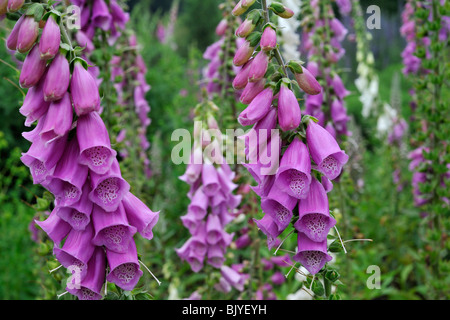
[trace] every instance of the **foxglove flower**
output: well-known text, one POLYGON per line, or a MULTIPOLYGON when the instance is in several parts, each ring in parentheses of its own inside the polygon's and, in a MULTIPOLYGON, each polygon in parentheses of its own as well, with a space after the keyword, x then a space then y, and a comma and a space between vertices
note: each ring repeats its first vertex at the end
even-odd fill
POLYGON ((256 56, 253 60, 249 70, 248 79, 251 82, 256 82, 262 79, 264 76, 268 68, 269 59, 269 55, 264 51, 262 49, 256 56))
POLYGON ((58 52, 61 40, 61 36, 60 29, 53 15, 50 15, 47 20, 42 32, 42 34, 39 43, 39 47, 40 55, 41 59, 46 60, 53 58, 58 52))
POLYGON ((23 5, 25 1, 26 0, 8 0, 7 11, 10 12, 15 12, 19 10, 23 5))
POLYGON ((51 142, 56 139, 60 138, 68 134, 70 130, 72 125, 73 115, 73 111, 69 93, 65 91, 65 93, 59 101, 55 101, 51 103, 48 108, 47 113, 43 121, 43 125, 39 133, 41 137, 47 144, 51 142))
POLYGON ((276 48, 277 42, 276 30, 274 29, 269 25, 270 26, 265 27, 265 28, 262 34, 260 42, 261 49, 264 51, 268 51, 272 50, 276 48))
POLYGON ((159 212, 154 212, 149 209, 139 198, 132 194, 133 193, 128 192, 124 197, 122 203, 124 207, 128 220, 131 226, 135 227, 142 236, 148 240, 150 240, 153 238, 153 234, 152 229, 156 224, 158 220, 159 216, 159 212))
POLYGON ((297 137, 294 139, 286 150, 281 160, 279 169, 278 169, 276 177, 276 183, 280 188, 282 190, 291 196, 299 199, 303 199, 308 196, 311 180, 311 164, 309 152, 305 144, 297 137))
POLYGON ((113 149, 111 147, 109 136, 105 125, 99 114, 96 112, 91 112, 78 118, 77 125, 77 137, 80 148, 80 152, 79 161, 80 163, 88 166, 90 170, 99 175, 104 174, 108 171, 116 156, 117 152, 113 149))
MULTIPOLYGON (((75 111, 78 116, 81 116, 92 112, 93 111, 99 111, 100 105, 100 98, 97 85, 95 80, 92 76, 83 66, 81 62, 77 61, 74 64, 74 69, 73 71, 70 85, 71 95, 75 111)), ((90 132, 90 138, 94 135, 90 132)))
POLYGON ((130 241, 129 246, 125 251, 125 253, 118 253, 114 251, 106 249, 106 254, 108 262, 110 272, 106 277, 107 281, 115 284, 124 290, 131 291, 135 287, 143 273, 139 266, 139 263, 136 246, 134 241, 130 241))
POLYGON ((328 179, 333 180, 340 175, 343 165, 348 162, 348 157, 343 150, 341 150, 337 142, 330 133, 318 124, 311 120, 307 124, 306 136, 309 150, 312 158, 316 164, 319 171, 323 173, 328 179))
POLYGON ((58 208, 55 208, 49 215, 46 220, 42 221, 35 220, 35 222, 47 235, 54 243, 58 247, 62 241, 68 234, 71 230, 71 226, 65 221, 57 214, 58 208))
POLYGON ((294 73, 294 75, 301 89, 306 93, 312 95, 316 95, 320 93, 322 89, 320 85, 316 79, 313 75, 307 68, 303 67, 301 67, 302 69, 302 73, 294 73))
MULTIPOLYGON (((6 45, 9 50, 15 51, 17 47, 18 37, 20 28, 25 16, 26 15, 22 15, 16 22, 8 37, 7 38, 6 45)), ((5 1, 5 6, 6 6, 7 1, 4 0, 0 0, 1 4, 1 1, 5 1)), ((0 6, 0 10, 1 12, 1 8, 0 6)))
POLYGON ((41 60, 40 55, 39 48, 36 44, 30 52, 26 57, 23 64, 19 80, 20 86, 23 88, 30 88, 36 85, 39 81, 43 75, 46 70, 46 60, 41 60))
POLYGON ((273 96, 273 92, 271 88, 267 88, 262 91, 256 96, 245 110, 240 113, 238 120, 242 126, 246 126, 254 124, 265 116, 269 112, 272 102, 273 96))
POLYGON ((44 94, 44 101, 55 101, 61 99, 65 94, 69 95, 67 91, 70 83, 70 70, 69 63, 65 57, 65 56, 59 53, 56 56, 49 66, 45 79, 43 90, 44 94))
POLYGON ((309 239, 304 233, 298 232, 298 250, 297 254, 292 257, 293 260, 299 262, 313 275, 320 271, 326 263, 332 260, 332 258, 327 252, 327 243, 326 238, 324 241, 318 242, 309 239))
POLYGON ((24 16, 24 18, 20 25, 20 28, 18 32, 17 39, 16 49, 21 53, 25 53, 31 49, 35 43, 37 38, 39 34, 39 29, 38 22, 36 22, 33 16, 24 16))
POLYGON ((275 184, 271 189, 267 196, 261 200, 261 208, 263 212, 269 215, 277 225, 279 230, 285 230, 289 224, 292 218, 293 214, 293 210, 297 204, 298 200, 295 198, 290 196, 286 193, 280 190, 275 184))
POLYGON ((87 180, 82 189, 81 197, 80 197, 79 201, 71 205, 65 206, 57 206, 55 209, 56 213, 59 217, 70 225, 73 229, 78 230, 84 230, 91 220, 91 216, 93 207, 93 203, 89 199, 90 185, 87 180))
POLYGON ((281 86, 278 99, 278 119, 280 127, 284 131, 292 130, 296 128, 300 125, 301 119, 301 111, 296 97, 294 93, 283 83, 281 86))

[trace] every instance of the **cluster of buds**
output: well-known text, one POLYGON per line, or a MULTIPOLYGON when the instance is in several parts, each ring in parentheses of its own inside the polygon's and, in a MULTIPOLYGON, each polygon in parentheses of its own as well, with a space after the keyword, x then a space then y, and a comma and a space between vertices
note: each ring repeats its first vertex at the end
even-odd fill
MULTIPOLYGON (((234 80, 235 88, 244 87, 242 101, 248 105, 237 118, 242 126, 253 125, 252 129, 242 137, 245 142, 248 163, 244 165, 259 184, 252 189, 261 197, 261 208, 265 214, 263 218, 255 221, 259 229, 266 235, 269 250, 276 244, 276 238, 282 234, 295 218, 293 226, 298 234, 298 253, 291 258, 295 261, 299 262, 313 274, 319 272, 327 262, 333 258, 327 253, 327 234, 336 222, 330 214, 327 192, 332 189, 331 181, 339 176, 343 166, 348 160, 348 156, 341 149, 333 136, 309 115, 301 116, 300 106, 293 90, 294 82, 307 94, 316 95, 322 93, 322 88, 310 71, 302 66, 300 62, 289 61, 285 66, 277 47, 276 26, 269 22, 269 10, 282 18, 292 17, 293 12, 280 3, 273 1, 268 8, 263 0, 262 10, 250 11, 242 25, 249 25, 247 19, 255 19, 259 14, 260 18, 250 33, 245 35, 245 43, 235 52, 234 63, 243 67, 234 80), (289 79, 286 68, 290 69, 295 77, 295 82, 289 79), (262 32, 255 31, 258 24, 262 25, 262 32), (274 66, 274 59, 278 61, 281 70, 274 66), (281 137, 278 133, 278 127, 283 132, 281 137)), ((236 6, 238 14, 242 14, 243 0, 236 6)))
MULTIPOLYGON (((232 194, 237 186, 233 181, 235 174, 226 162, 221 152, 219 155, 221 135, 216 121, 210 112, 206 112, 207 116, 207 122, 209 130, 199 130, 198 125, 194 130, 194 143, 189 164, 184 175, 179 178, 191 186, 188 195, 190 202, 187 212, 181 219, 183 224, 189 231, 191 236, 181 248, 175 249, 180 258, 188 262, 195 273, 203 268, 205 258, 209 265, 219 269, 224 263, 226 251, 232 240, 234 234, 230 234, 225 231, 225 226, 235 218, 234 210, 240 205, 241 195, 232 194), (211 143, 218 144, 213 158, 205 154, 202 148, 211 143), (216 139, 211 142, 212 136, 209 131, 214 129, 216 139)), ((205 110, 202 106, 206 104, 214 110, 218 109, 211 101, 199 104, 197 111, 201 113, 205 110)))
POLYGON ((334 15, 331 4, 328 0, 323 2, 315 0, 303 4, 302 12, 305 14, 302 23, 304 27, 304 36, 303 49, 306 51, 308 59, 308 68, 315 77, 319 79, 327 89, 316 95, 312 96, 308 94, 305 96, 306 112, 318 119, 320 124, 325 127, 334 137, 343 136, 348 136, 351 134, 347 129, 347 123, 349 119, 345 105, 344 99, 349 93, 335 67, 338 62, 345 54, 345 50, 341 43, 345 38, 348 32, 344 26, 334 15))
POLYGON ((54 195, 54 208, 46 220, 36 222, 54 243, 53 253, 58 261, 74 275, 67 283, 67 291, 81 299, 100 299, 102 287, 106 280, 125 290, 132 290, 142 274, 138 260, 136 245, 133 237, 138 231, 146 240, 153 237, 152 229, 158 221, 158 213, 153 212, 139 199, 130 192, 130 185, 122 177, 115 150, 111 146, 107 130, 99 114, 101 101, 96 80, 89 71, 86 61, 77 56, 76 52, 62 35, 67 35, 58 10, 47 4, 33 3, 26 13, 19 18, 7 40, 8 48, 26 54, 19 80, 21 88, 28 88, 20 113, 26 117, 25 123, 28 127, 37 122, 33 130, 22 134, 31 144, 29 149, 20 159, 30 170, 34 183, 42 185, 54 195), (40 22, 43 26, 40 37, 40 22))
POLYGON ((111 68, 111 81, 113 81, 118 96, 117 103, 122 109, 118 113, 123 119, 128 118, 126 122, 133 126, 133 130, 137 130, 137 135, 134 135, 125 128, 121 129, 116 138, 117 143, 123 142, 124 146, 120 151, 121 158, 127 158, 131 156, 130 153, 140 161, 137 162, 143 164, 145 174, 147 178, 151 177, 150 161, 147 154, 150 144, 146 136, 147 128, 150 124, 152 120, 147 116, 150 111, 150 107, 145 97, 146 93, 150 90, 150 86, 146 81, 145 77, 147 72, 147 68, 142 57, 138 51, 138 45, 136 37, 133 33, 132 35, 123 37, 124 42, 123 47, 128 49, 123 51, 121 55, 113 56, 110 62, 111 68))

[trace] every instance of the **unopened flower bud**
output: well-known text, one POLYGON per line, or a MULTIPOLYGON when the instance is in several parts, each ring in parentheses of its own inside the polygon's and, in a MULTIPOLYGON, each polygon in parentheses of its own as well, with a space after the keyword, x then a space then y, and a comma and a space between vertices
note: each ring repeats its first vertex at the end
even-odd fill
POLYGON ((23 5, 25 1, 26 0, 8 0, 7 11, 10 12, 15 12, 19 10, 23 5))
POLYGON ((268 8, 272 10, 275 14, 281 17, 286 19, 291 18, 294 14, 294 12, 293 11, 282 4, 278 2, 272 2, 269 6, 268 8))
POLYGON ((50 15, 43 29, 39 45, 39 47, 41 54, 41 59, 45 59, 45 60, 53 58, 58 52, 61 40, 60 29, 53 16, 54 15, 50 15))
POLYGON ((295 61, 289 61, 287 66, 292 70, 297 81, 301 89, 308 94, 313 95, 318 95, 321 91, 321 86, 311 72, 300 64, 299 62, 295 61))
POLYGON ((244 13, 248 10, 250 6, 254 4, 256 0, 240 0, 236 5, 232 11, 232 13, 234 16, 238 16, 243 14, 244 13))
POLYGON ((70 86, 72 99, 75 111, 78 116, 89 113, 92 111, 99 111, 100 107, 100 98, 98 89, 96 81, 92 75, 86 70, 80 61, 76 61, 75 63, 71 81, 70 86))
POLYGON ((17 50, 22 53, 29 51, 33 46, 38 36, 39 32, 39 24, 35 20, 33 16, 26 16, 20 26, 18 34, 17 45, 17 50))
POLYGON ((236 36, 244 38, 248 36, 255 28, 261 18, 261 14, 259 10, 253 10, 253 11, 249 13, 244 21, 238 28, 236 31, 236 36))
POLYGON ((250 68, 248 77, 250 82, 254 82, 258 81, 263 78, 266 72, 267 72, 269 60, 269 56, 265 51, 261 50, 256 56, 254 59, 250 68))
POLYGON ((46 69, 46 61, 40 59, 40 53, 37 45, 36 44, 26 57, 23 64, 19 80, 20 86, 23 88, 30 88, 36 85, 39 81, 44 73, 46 69))
POLYGON ((260 43, 261 49, 265 51, 269 51, 275 49, 277 44, 277 39, 276 30, 269 25, 270 26, 265 27, 265 28, 262 34, 260 43))
POLYGON ((70 80, 70 72, 69 63, 63 54, 58 54, 52 62, 49 68, 45 79, 44 88, 44 101, 55 101, 60 99, 63 97, 69 86, 70 80))
POLYGON ((287 86, 283 81, 280 89, 278 101, 278 118, 280 127, 284 131, 292 130, 296 128, 300 125, 301 119, 301 113, 300 109, 299 104, 295 95, 287 86))
MULTIPOLYGON (((18 39, 19 30, 25 16, 23 14, 15 24, 12 30, 7 39, 6 44, 7 48, 14 51, 16 50, 18 39)), ((1 11, 1 7, 0 9, 1 11)))

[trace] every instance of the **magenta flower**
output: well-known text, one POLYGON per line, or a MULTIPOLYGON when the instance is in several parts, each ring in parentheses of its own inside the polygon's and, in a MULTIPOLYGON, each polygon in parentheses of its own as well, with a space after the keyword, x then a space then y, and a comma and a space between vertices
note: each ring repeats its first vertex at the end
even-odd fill
POLYGON ((283 82, 280 89, 278 101, 278 119, 280 127, 283 131, 293 130, 297 128, 300 124, 301 120, 301 112, 299 104, 295 95, 283 82))
POLYGON ((69 63, 65 57, 65 56, 61 54, 57 54, 56 56, 49 66, 48 71, 46 75, 43 89, 45 101, 55 101, 61 99, 65 94, 69 95, 67 91, 70 83, 70 72, 69 63))
POLYGON ((46 60, 53 58, 57 54, 59 50, 61 40, 61 36, 60 29, 53 15, 50 15, 47 20, 42 32, 42 34, 39 43, 39 47, 40 55, 41 59, 46 60))
POLYGON ((327 243, 326 239, 320 242, 313 241, 304 234, 300 232, 298 234, 298 250, 297 254, 292 257, 293 260, 299 262, 313 275, 320 271, 326 263, 332 260, 332 258, 327 252, 327 243))
MULTIPOLYGON (((92 112, 93 111, 99 111, 100 107, 100 98, 96 81, 90 73, 85 69, 80 61, 76 61, 74 65, 74 69, 73 71, 70 85, 71 95, 75 111, 78 116, 81 116, 92 112)), ((91 133, 90 138, 94 135, 91 133)))
POLYGON ((245 110, 240 113, 238 120, 241 125, 246 126, 254 124, 265 116, 269 112, 272 102, 273 96, 273 92, 271 88, 266 88, 257 95, 248 106, 245 110))
POLYGON ((33 16, 25 16, 22 22, 21 22, 19 31, 18 31, 16 48, 19 52, 24 53, 30 50, 33 46, 39 34, 39 27, 38 22, 36 22, 33 16))
POLYGON ((203 185, 202 189, 203 193, 207 196, 214 196, 218 191, 220 187, 220 184, 217 172, 213 164, 208 163, 204 163, 202 169, 202 185, 203 185))
POLYGON ((77 140, 74 138, 69 142, 56 166, 54 171, 51 176, 52 180, 48 185, 48 189, 55 195, 55 201, 58 206, 69 206, 75 203, 80 199, 83 186, 85 184, 88 174, 88 167, 78 164, 78 159, 79 149, 77 140))
POLYGON ((265 78, 262 79, 256 82, 248 82, 241 94, 240 99, 240 101, 244 104, 250 104, 256 96, 264 90, 264 85, 265 87, 266 82, 265 78))
POLYGON ((23 5, 25 1, 26 0, 8 0, 7 3, 7 11, 10 12, 15 12, 19 10, 23 5))
POLYGON ((72 105, 70 99, 69 93, 65 91, 65 93, 61 100, 52 102, 49 107, 46 114, 45 119, 42 120, 43 125, 39 133, 41 137, 47 144, 66 135, 70 131, 72 124, 73 116, 73 112, 72 105))
POLYGON ((139 263, 136 246, 134 241, 130 241, 129 246, 124 253, 118 253, 114 251, 106 249, 106 254, 108 262, 110 272, 106 277, 107 281, 111 282, 115 284, 124 290, 131 291, 135 287, 143 273, 139 266, 139 263))
POLYGON ((81 197, 80 197, 79 201, 69 206, 57 206, 55 209, 57 214, 60 218, 68 223, 73 229, 78 230, 84 230, 91 220, 90 218, 92 211, 93 207, 93 203, 89 200, 90 184, 87 180, 82 189, 81 197))
POLYGON ((262 34, 260 42, 260 46, 263 51, 269 51, 275 49, 277 44, 277 39, 276 30, 271 27, 272 26, 266 26, 262 34))
POLYGON ((320 85, 316 79, 310 71, 304 67, 300 67, 302 68, 302 73, 294 73, 294 75, 301 89, 306 93, 312 95, 316 95, 320 93, 322 89, 320 85))
POLYGON ((92 190, 89 195, 90 200, 102 208, 105 212, 112 212, 117 210, 123 198, 130 190, 130 186, 127 181, 123 179, 120 171, 120 167, 117 159, 114 159, 112 163, 109 171, 104 174, 100 175, 90 170, 91 184, 92 190))
POLYGON ((92 19, 93 26, 101 29, 105 31, 107 31, 110 29, 112 18, 107 5, 104 0, 97 0, 93 2, 92 8, 91 21, 92 19))
MULTIPOLYGON (((17 21, 14 26, 9 35, 7 38, 6 45, 9 50, 15 51, 17 47, 19 31, 22 23, 24 19, 25 15, 22 15, 17 21)), ((5 6, 7 2, 8 1, 3 0, 0 1, 5 1, 5 6)))
POLYGON ((71 226, 65 221, 57 214, 59 208, 55 208, 49 215, 46 220, 42 221, 34 220, 37 225, 45 232, 50 239, 54 242, 55 246, 59 246, 61 242, 68 234, 71 230, 71 226))
POLYGON ((234 89, 243 89, 247 86, 248 82, 250 68, 252 63, 253 59, 250 59, 250 60, 246 62, 238 72, 233 80, 232 84, 234 89))
POLYGON ((269 56, 266 52, 262 50, 256 55, 251 64, 248 76, 248 81, 252 82, 256 82, 262 79, 267 71, 268 67, 269 60, 269 56))
POLYGON ((49 107, 50 103, 44 100, 43 91, 42 92, 44 81, 41 80, 45 78, 44 75, 37 85, 29 89, 26 95, 22 107, 18 110, 22 115, 26 117, 25 126, 31 126, 31 124, 37 120, 41 119, 46 113, 49 107))
POLYGON ((113 149, 111 147, 109 136, 105 125, 99 114, 96 112, 92 112, 79 117, 77 123, 77 137, 80 148, 80 154, 79 161, 80 163, 88 166, 90 170, 97 174, 104 174, 108 171, 116 156, 117 152, 113 149))
POLYGON ((328 232, 336 223, 335 219, 330 216, 328 200, 326 192, 322 184, 315 179, 312 179, 310 189, 307 198, 300 200, 299 207, 299 218, 294 226, 298 231, 303 233, 308 236, 312 240, 318 242, 326 240, 328 232))
POLYGON ((299 199, 303 199, 307 197, 309 191, 311 180, 311 164, 309 152, 305 144, 296 136, 284 153, 280 163, 280 166, 277 172, 276 183, 280 188, 283 191, 291 196, 299 199))
POLYGON ((158 221, 159 217, 159 212, 154 212, 149 209, 139 198, 132 194, 133 193, 128 192, 124 197, 122 203, 124 207, 128 220, 131 226, 135 227, 142 237, 147 238, 145 239, 150 240, 153 238, 153 234, 152 230, 158 221))
POLYGON ((220 270, 221 270, 221 274, 224 279, 233 287, 234 287, 239 291, 243 291, 244 288, 245 278, 238 272, 229 267, 230 266, 223 265, 220 270))
POLYGON ((21 88, 30 88, 37 85, 37 84, 43 75, 46 70, 46 60, 41 60, 40 55, 39 48, 36 44, 26 57, 24 61, 20 75, 19 81, 21 88))
POLYGON ((253 53, 255 48, 254 46, 251 46, 250 41, 245 41, 237 50, 233 59, 233 64, 236 66, 241 66, 243 65, 249 60, 253 53))
POLYGON ((257 226, 267 237, 267 244, 269 249, 271 249, 275 246, 277 242, 277 238, 284 230, 279 229, 278 225, 270 215, 266 214, 263 218, 259 220, 253 219, 257 226))
POLYGON ((307 124, 306 137, 309 150, 312 158, 316 164, 319 171, 323 173, 328 179, 333 180, 340 175, 343 166, 348 160, 348 156, 340 148, 333 136, 326 130, 318 124, 311 120, 307 124))

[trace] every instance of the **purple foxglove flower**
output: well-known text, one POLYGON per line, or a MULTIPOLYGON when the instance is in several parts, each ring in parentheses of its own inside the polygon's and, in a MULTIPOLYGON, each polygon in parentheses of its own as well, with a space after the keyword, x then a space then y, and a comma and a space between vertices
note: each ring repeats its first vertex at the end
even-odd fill
MULTIPOLYGON (((25 96, 23 104, 19 111, 22 115, 26 117, 25 126, 31 126, 32 123, 41 118, 45 115, 49 107, 50 103, 44 100, 43 91, 42 92, 44 81, 40 81, 35 87, 30 88, 25 96)), ((42 78, 43 79, 45 78, 45 74, 42 78)))
POLYGON ((210 245, 209 247, 208 245, 207 258, 207 263, 211 265, 216 268, 220 268, 223 264, 225 262, 225 258, 224 256, 225 252, 224 248, 219 245, 210 245))
MULTIPOLYGON (((24 19, 25 15, 22 15, 17 21, 14 26, 7 39, 6 44, 7 48, 13 51, 15 51, 17 47, 18 37, 19 31, 22 23, 24 19)), ((7 2, 8 1, 4 0, 0 0, 0 4, 4 1, 5 1, 5 6, 7 2)))
POLYGON ((348 31, 345 27, 337 18, 333 18, 329 23, 330 23, 330 27, 332 32, 333 32, 333 37, 335 37, 339 42, 343 41, 348 32, 348 31))
POLYGON ((264 29, 264 30, 262 34, 260 42, 260 46, 263 51, 270 51, 276 48, 277 43, 277 39, 276 30, 269 26, 264 29))
POLYGON ((232 288, 228 281, 222 277, 218 280, 220 281, 214 285, 214 288, 218 291, 224 293, 228 293, 230 292, 232 288))
POLYGON ((245 63, 236 75, 234 79, 232 84, 234 89, 243 89, 247 86, 248 82, 249 72, 253 59, 251 59, 246 63, 245 63))
POLYGON ((44 97, 45 101, 55 101, 61 99, 67 92, 70 82, 70 70, 69 63, 65 56, 61 54, 57 54, 56 56, 49 66, 48 71, 46 75, 43 89, 44 91, 44 97))
POLYGON ((247 9, 257 0, 240 0, 235 6, 232 11, 232 15, 237 16, 241 15, 247 11, 247 9))
POLYGON ((35 20, 33 16, 25 16, 21 24, 18 32, 16 49, 21 53, 24 53, 30 50, 33 46, 39 34, 39 24, 35 20))
POLYGON ((100 246, 104 245, 109 251, 114 251, 118 253, 123 253, 128 250, 130 241, 134 243, 133 236, 137 231, 137 229, 129 224, 124 207, 121 203, 115 212, 106 212, 100 207, 94 205, 92 213, 92 219, 95 232, 92 242, 95 245, 100 246))
POLYGON ((292 211, 297 204, 298 200, 295 198, 290 196, 286 193, 280 190, 278 186, 274 185, 271 189, 267 197, 261 200, 261 207, 262 211, 272 217, 272 218, 277 225, 280 230, 284 230, 289 224, 291 220, 293 215, 292 211))
POLYGON ((79 300, 99 300, 102 298, 101 291, 105 278, 105 264, 106 266, 104 249, 100 247, 97 247, 88 263, 86 275, 79 285, 79 290, 75 285, 77 284, 73 283, 71 287, 67 287, 66 290, 73 295, 77 296, 79 300))
POLYGON ((226 20, 225 18, 220 21, 215 30, 217 36, 223 36, 225 33, 228 26, 227 18, 226 20))
MULTIPOLYGON (((109 2, 109 7, 110 11, 113 21, 114 24, 119 26, 122 29, 124 29, 126 24, 129 20, 129 13, 124 11, 120 5, 114 0, 113 0, 109 2)), ((130 44, 130 45, 134 46, 131 44, 130 44)))
POLYGON ((139 233, 145 238, 149 240, 153 239, 153 234, 152 230, 158 221, 159 217, 159 212, 154 212, 149 209, 139 198, 132 194, 133 193, 128 192, 124 197, 122 201, 129 223, 136 228, 139 233))
POLYGON ((246 126, 254 124, 263 118, 270 110, 272 104, 273 94, 272 88, 266 88, 257 95, 248 106, 245 110, 240 113, 238 120, 241 125, 246 126))
POLYGON ((129 291, 133 290, 143 273, 139 266, 139 263, 136 246, 134 241, 130 241, 129 246, 124 253, 119 253, 107 249, 106 252, 110 273, 106 277, 107 281, 114 283, 118 286, 124 290, 129 291))
MULTIPOLYGON (((95 79, 83 66, 80 61, 76 61, 74 67, 70 85, 72 99, 76 114, 79 116, 89 113, 93 111, 99 111, 100 107, 100 98, 98 89, 97 84, 95 79)), ((90 138, 91 138, 95 135, 89 132, 90 138)))
POLYGON ((297 128, 300 124, 301 120, 301 112, 299 104, 295 95, 285 84, 282 84, 280 89, 278 101, 278 121, 280 126, 283 131, 293 130, 297 128))
POLYGON ((313 75, 309 70, 304 67, 302 67, 303 72, 301 73, 294 73, 297 82, 302 90, 306 93, 312 95, 316 95, 320 93, 322 89, 321 86, 313 75))
POLYGON ((263 218, 259 220, 253 219, 257 226, 267 237, 267 243, 269 250, 273 248, 276 244, 276 240, 277 238, 283 231, 278 228, 278 226, 274 221, 270 215, 266 214, 263 218))
POLYGON ((69 206, 78 202, 81 196, 83 185, 85 184, 88 174, 88 167, 78 164, 78 159, 79 149, 77 140, 74 137, 68 144, 55 168, 50 185, 49 183, 48 188, 55 196, 57 206, 69 206))
POLYGON ((91 184, 92 190, 89 196, 90 200, 102 208, 105 212, 112 212, 117 210, 123 198, 130 190, 130 186, 127 181, 123 179, 120 171, 120 167, 117 159, 114 159, 109 171, 101 176, 90 170, 91 184))
POLYGON ((188 212, 192 212, 196 217, 199 220, 203 219, 206 215, 209 202, 208 196, 203 192, 202 188, 198 188, 194 195, 191 202, 188 207, 188 212))
POLYGON ((326 193, 328 193, 333 189, 333 185, 331 181, 327 178, 324 176, 322 176, 321 181, 322 184, 326 193))
POLYGON ((69 233, 62 248, 54 247, 53 252, 56 258, 65 268, 74 267, 79 267, 80 280, 83 280, 86 275, 87 271, 88 262, 92 256, 95 249, 95 247, 91 242, 93 235, 93 227, 89 223, 83 231, 79 231, 72 229, 69 233))
POLYGON ((256 25, 253 21, 252 19, 246 18, 240 25, 236 30, 235 35, 239 37, 244 38, 246 37, 255 29, 256 25))
POLYGON ((45 221, 39 221, 35 220, 35 222, 47 235, 50 239, 54 242, 55 246, 59 246, 61 242, 67 235, 71 230, 71 226, 57 215, 57 208, 55 208, 50 214, 45 221))
POLYGON ((23 88, 30 88, 36 85, 39 81, 43 75, 46 70, 46 61, 40 59, 40 55, 38 46, 36 45, 31 50, 26 57, 23 64, 19 80, 20 86, 23 88))
POLYGON ((43 29, 39 44, 40 57, 44 60, 47 60, 52 58, 58 53, 61 40, 61 35, 59 25, 57 24, 53 15, 50 15, 43 29))
POLYGON ((341 150, 337 142, 329 132, 318 124, 311 120, 307 124, 306 136, 308 147, 312 158, 316 164, 319 171, 323 173, 328 179, 333 180, 340 175, 343 165, 348 162, 348 157, 343 150, 341 150))
POLYGON ((228 266, 225 265, 220 268, 222 277, 232 286, 236 288, 239 291, 243 291, 244 287, 244 284, 245 280, 243 276, 228 266))
POLYGON ((180 175, 179 179, 189 184, 192 184, 196 181, 200 175, 203 167, 203 165, 199 163, 196 163, 195 159, 201 159, 202 155, 202 149, 200 148, 193 148, 190 155, 190 160, 187 166, 185 173, 181 176, 180 175))
POLYGON ((105 31, 107 31, 110 29, 112 18, 107 5, 104 0, 96 0, 95 2, 94 0, 92 7, 91 20, 94 26, 99 28, 105 31))
POLYGON ((43 115, 38 121, 36 126, 35 126, 33 130, 26 132, 22 132, 22 136, 27 140, 30 142, 32 142, 36 140, 40 135, 40 133, 44 125, 45 121, 46 115, 43 115))
POLYGON ((324 94, 320 93, 316 95, 307 95, 306 98, 305 104, 306 110, 306 114, 309 114, 315 116, 315 115, 319 109, 319 112, 323 103, 323 95, 324 94))
POLYGON ((294 12, 290 9, 285 6, 279 2, 274 2, 269 5, 269 9, 270 9, 277 15, 282 18, 287 19, 291 18, 294 14, 294 12))
POLYGON ((67 91, 61 100, 52 102, 49 107, 40 133, 41 138, 48 143, 52 142, 54 140, 66 135, 70 130, 72 125, 73 115, 73 111, 69 93, 67 91))
POLYGON ((240 96, 240 101, 244 104, 250 104, 257 95, 264 90, 264 87, 266 83, 266 79, 264 78, 256 82, 248 82, 248 83, 245 87, 240 96))
POLYGON ((233 59, 233 64, 236 66, 241 66, 245 64, 251 57, 253 54, 255 47, 250 45, 250 41, 245 41, 237 50, 233 59))
POLYGON ((247 232, 246 234, 242 235, 237 239, 236 240, 235 244, 237 249, 241 249, 247 247, 251 244, 252 240, 247 232))
POLYGON ((298 231, 303 233, 314 241, 319 242, 326 240, 329 230, 336 224, 336 220, 330 216, 328 200, 326 192, 322 184, 315 179, 314 178, 311 182, 310 190, 307 198, 300 200, 299 209, 299 218, 294 226, 298 231))
POLYGON ((286 277, 280 271, 276 271, 271 277, 271 279, 272 283, 276 285, 280 285, 284 283, 286 279, 286 277))
POLYGON ((218 176, 216 169, 213 164, 208 163, 204 163, 206 164, 203 164, 202 173, 202 182, 203 186, 202 190, 205 195, 210 197, 215 195, 219 190, 220 186, 220 184, 218 176))
POLYGON ((196 230, 199 224, 199 221, 191 210, 185 215, 181 216, 180 219, 181 219, 183 224, 189 231, 192 234, 196 233, 196 230))
MULTIPOLYGON (((75 37, 76 41, 78 44, 80 46, 85 48, 84 51, 88 52, 88 53, 93 51, 95 48, 95 47, 93 43, 89 37, 82 31, 80 30, 76 32, 75 37)), ((90 11, 88 10, 87 10, 85 11, 90 11)))
POLYGON ((214 245, 218 243, 221 239, 223 227, 220 220, 219 216, 214 214, 209 214, 207 219, 206 226, 206 242, 211 245, 214 245))
POLYGON ((15 12, 19 10, 23 5, 25 1, 26 0, 8 0, 7 11, 10 12, 15 12))
POLYGON ((265 74, 267 71, 269 60, 269 56, 266 52, 262 50, 257 54, 253 60, 249 71, 248 80, 251 82, 256 82, 263 78, 265 74))
POLYGON ((280 166, 277 172, 276 183, 280 188, 281 190, 298 199, 304 199, 308 194, 311 181, 311 164, 308 150, 305 144, 296 136, 284 153, 280 163, 280 166))
POLYGON ((82 193, 79 201, 69 206, 60 206, 56 207, 57 214, 60 218, 68 223, 73 229, 78 230, 84 230, 91 220, 90 218, 92 211, 93 207, 93 203, 89 200, 90 184, 87 180, 82 189, 82 193))
POLYGON ((343 99, 350 93, 348 90, 347 91, 342 80, 338 74, 335 74, 331 81, 331 85, 337 97, 342 100, 343 99))
POLYGON ((300 263, 313 275, 320 271, 326 263, 332 260, 332 258, 327 252, 327 243, 326 238, 324 241, 320 242, 313 241, 306 236, 306 235, 302 233, 298 233, 298 250, 297 254, 292 257, 293 260, 300 263))
POLYGON ((100 115, 96 112, 92 112, 78 118, 77 123, 77 137, 80 149, 80 154, 79 161, 80 163, 88 166, 90 170, 97 174, 105 174, 108 170, 116 157, 117 153, 111 146, 107 129, 100 115))
POLYGON ((39 137, 34 140, 27 152, 22 154, 21 160, 25 165, 29 167, 33 180, 33 184, 44 184, 44 182, 53 172, 57 163, 60 159, 66 145, 67 137, 66 136, 52 142, 52 143, 46 145, 44 140, 40 139, 39 137))

